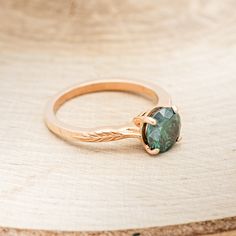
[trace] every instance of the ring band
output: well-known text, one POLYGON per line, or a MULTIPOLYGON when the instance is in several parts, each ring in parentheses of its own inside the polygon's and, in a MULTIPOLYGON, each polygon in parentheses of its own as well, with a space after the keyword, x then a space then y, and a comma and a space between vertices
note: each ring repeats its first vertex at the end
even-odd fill
POLYGON ((141 139, 145 149, 149 154, 154 155, 166 151, 172 147, 175 142, 179 140, 180 128, 180 117, 175 106, 172 106, 170 97, 166 91, 154 84, 150 84, 124 80, 110 80, 106 81, 102 80, 83 83, 72 87, 59 93, 48 102, 45 114, 45 122, 49 130, 64 140, 71 142, 76 142, 80 141, 87 142, 105 142, 114 141, 127 138, 137 138, 141 139), (115 127, 99 127, 93 130, 76 127, 64 123, 57 118, 56 114, 60 107, 66 102, 78 96, 99 91, 116 91, 129 92, 137 94, 147 98, 153 101, 154 107, 150 110, 142 112, 137 116, 133 118, 134 125, 129 127, 125 126, 115 127))

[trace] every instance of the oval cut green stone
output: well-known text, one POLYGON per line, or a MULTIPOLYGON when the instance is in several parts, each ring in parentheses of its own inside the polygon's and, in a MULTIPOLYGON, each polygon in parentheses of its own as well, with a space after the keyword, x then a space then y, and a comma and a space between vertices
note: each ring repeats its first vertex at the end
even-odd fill
POLYGON ((169 107, 163 107, 165 108, 161 108, 152 114, 151 117, 157 120, 157 125, 154 126, 149 124, 146 125, 145 135, 145 139, 147 143, 147 144, 152 150, 155 149, 159 149, 161 153, 166 151, 170 149, 175 143, 179 136, 181 123, 179 114, 175 113, 173 109, 169 107))

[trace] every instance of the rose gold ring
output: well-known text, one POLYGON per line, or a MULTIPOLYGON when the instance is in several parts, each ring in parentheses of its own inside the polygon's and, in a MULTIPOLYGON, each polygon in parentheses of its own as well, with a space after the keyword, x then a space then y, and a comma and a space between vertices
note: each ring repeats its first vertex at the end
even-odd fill
POLYGON ((47 106, 45 114, 45 122, 49 130, 64 140, 71 142, 76 142, 80 141, 85 142, 106 142, 119 140, 127 138, 136 138, 140 139, 145 149, 149 154, 153 155, 167 151, 180 139, 180 118, 176 106, 172 106, 171 99, 167 92, 155 84, 153 84, 123 80, 109 80, 105 81, 95 81, 79 84, 61 92, 51 99, 47 106), (64 123, 57 118, 56 113, 63 104, 69 100, 82 95, 101 91, 118 91, 135 93, 152 100, 154 104, 153 108, 147 111, 142 111, 140 114, 133 118, 133 125, 128 126, 100 127, 93 130, 76 127, 64 123))

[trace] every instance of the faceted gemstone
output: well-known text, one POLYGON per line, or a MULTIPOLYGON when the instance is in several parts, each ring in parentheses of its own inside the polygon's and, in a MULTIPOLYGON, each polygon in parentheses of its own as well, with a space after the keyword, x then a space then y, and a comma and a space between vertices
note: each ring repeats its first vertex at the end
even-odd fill
POLYGON ((181 124, 180 122, 180 118, 179 114, 175 113, 173 109, 169 107, 163 107, 165 108, 161 108, 152 114, 151 117, 157 120, 157 125, 154 126, 149 124, 146 125, 145 138, 147 144, 152 150, 154 149, 158 149, 161 151, 159 152, 164 152, 170 149, 175 143, 178 137, 179 137, 181 124))

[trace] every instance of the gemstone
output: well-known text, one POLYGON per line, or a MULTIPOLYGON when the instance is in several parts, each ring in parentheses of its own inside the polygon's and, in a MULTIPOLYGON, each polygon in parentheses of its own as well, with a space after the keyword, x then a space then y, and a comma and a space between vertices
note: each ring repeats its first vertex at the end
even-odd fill
POLYGON ((169 107, 164 107, 159 109, 152 112, 151 111, 150 117, 151 117, 157 120, 157 124, 155 126, 150 124, 146 124, 144 128, 145 129, 144 133, 145 137, 144 138, 144 142, 149 146, 151 150, 155 149, 159 149, 161 154, 162 153, 170 149, 175 143, 179 136, 180 132, 181 123, 179 114, 174 111, 173 108, 169 107))

